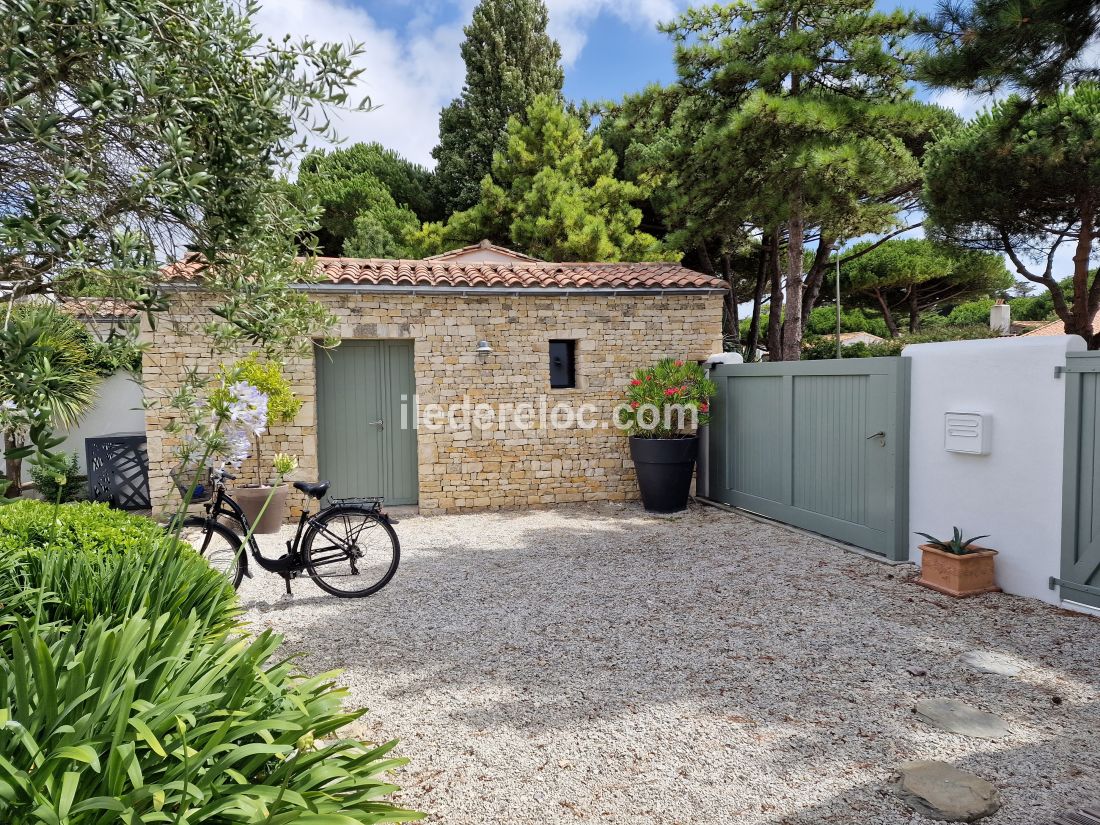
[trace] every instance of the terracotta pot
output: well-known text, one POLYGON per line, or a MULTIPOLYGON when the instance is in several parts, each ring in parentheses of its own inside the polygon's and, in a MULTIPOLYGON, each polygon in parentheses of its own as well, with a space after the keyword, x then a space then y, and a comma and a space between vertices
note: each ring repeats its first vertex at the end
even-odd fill
POLYGON ((276 488, 271 500, 257 524, 256 518, 272 490, 270 486, 234 488, 231 495, 244 511, 250 523, 255 525, 254 533, 267 534, 278 532, 285 520, 286 510, 286 501, 289 489, 288 485, 281 485, 276 488))
POLYGON ((963 597, 1001 591, 994 583, 994 557, 998 551, 985 548, 977 548, 975 552, 959 555, 945 552, 929 544, 923 544, 918 547, 922 552, 921 575, 917 583, 942 593, 956 597, 963 597))

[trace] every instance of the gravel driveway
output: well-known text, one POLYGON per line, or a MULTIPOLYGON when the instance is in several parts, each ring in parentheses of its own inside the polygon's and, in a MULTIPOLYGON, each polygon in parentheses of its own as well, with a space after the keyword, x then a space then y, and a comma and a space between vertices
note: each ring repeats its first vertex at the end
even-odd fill
POLYGON ((910 759, 941 759, 986 778, 999 787, 1005 805, 985 823, 1036 825, 1060 810, 1100 796, 1100 621, 1002 594, 957 602, 907 582, 914 569, 882 565, 806 536, 735 514, 698 506, 677 519, 648 517, 637 505, 403 519, 397 529, 404 545, 401 569, 386 590, 366 600, 331 599, 307 580, 296 581, 294 599, 281 599, 282 580, 260 572, 241 591, 251 622, 281 631, 308 671, 342 668, 356 704, 372 708, 355 733, 376 740, 400 738, 399 752, 411 760, 399 777, 402 803, 430 813, 429 821, 452 823, 843 823, 881 825, 923 822, 888 791, 894 767, 910 759), (956 697, 1005 718, 1013 733, 997 742, 969 738, 928 727, 911 710, 918 699, 956 697), (1019 658, 1025 667, 1016 678, 978 672, 957 659, 974 648, 1019 658))

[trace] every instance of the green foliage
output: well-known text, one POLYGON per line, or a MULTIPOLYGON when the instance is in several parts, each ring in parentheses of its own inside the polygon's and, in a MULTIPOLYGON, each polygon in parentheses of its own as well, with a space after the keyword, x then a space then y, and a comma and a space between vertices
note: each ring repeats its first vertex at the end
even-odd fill
POLYGON ((267 396, 267 427, 292 422, 300 410, 303 403, 294 393, 279 364, 274 362, 261 360, 257 353, 251 353, 228 368, 223 368, 223 372, 226 377, 222 384, 211 396, 212 405, 223 405, 229 401, 229 393, 226 384, 238 381, 246 382, 267 396))
MULTIPOLYGON (((32 302, 13 307, 5 325, 0 328, 0 362, 5 366, 0 372, 0 401, 7 407, 0 410, 6 478, 17 481, 22 478, 21 460, 32 456, 45 472, 64 475, 66 471, 64 458, 52 452, 64 439, 54 435, 54 428, 71 428, 96 400, 96 389, 101 379, 95 358, 97 353, 83 324, 48 303, 32 302)), ((20 485, 12 483, 7 495, 18 496, 20 485)))
POLYGON ((954 526, 952 539, 946 540, 938 539, 927 533, 919 532, 915 534, 927 538, 931 545, 944 552, 956 555, 965 555, 974 553, 981 549, 971 545, 978 540, 989 536, 981 535, 964 540, 961 530, 954 526))
POLYGON ((154 522, 146 518, 111 509, 104 503, 81 502, 64 506, 57 510, 58 521, 55 526, 54 508, 50 502, 22 500, 0 508, 0 556, 26 549, 43 550, 50 546, 60 554, 80 554, 123 553, 136 552, 163 534, 163 530, 154 522))
MULTIPOLYGON (((879 309, 894 335, 898 326, 895 315, 902 313, 908 315, 911 332, 918 330, 921 316, 940 307, 979 296, 988 296, 1008 289, 1015 283, 1000 255, 954 248, 923 239, 891 239, 875 247, 869 242, 858 244, 845 252, 850 261, 842 265, 842 294, 846 300, 854 299, 869 308, 879 309)), ((968 318, 950 323, 978 323, 982 319, 968 318)))
POLYGON ((984 322, 988 323, 991 310, 995 303, 994 299, 986 298, 959 304, 952 308, 946 319, 946 323, 950 325, 978 325, 984 322))
MULTIPOLYGON (((12 559, 15 566, 4 586, 16 591, 53 594, 44 601, 43 616, 48 621, 72 624, 102 616, 131 616, 143 611, 149 615, 170 614, 184 617, 191 612, 202 618, 211 632, 232 627, 238 610, 231 586, 198 555, 170 539, 157 524, 146 518, 109 509, 106 504, 84 502, 56 507, 46 502, 18 501, 0 509, 0 557, 12 559)), ((0 602, 6 602, 0 588, 0 602)))
MULTIPOLYGON (((882 317, 869 316, 860 308, 845 310, 842 306, 841 321, 841 332, 865 332, 885 338, 890 334, 882 317)), ((807 335, 835 335, 836 327, 836 314, 834 306, 820 306, 811 311, 807 329, 807 335)))
POLYGON ((492 176, 482 180, 481 199, 473 208, 453 215, 445 225, 427 224, 416 239, 421 251, 430 255, 450 246, 459 246, 487 238, 547 260, 617 261, 622 260, 677 260, 680 254, 662 248, 654 237, 638 229, 642 212, 633 204, 645 196, 643 187, 614 178, 616 158, 599 137, 587 134, 580 119, 566 112, 555 99, 545 95, 534 100, 523 119, 514 116, 508 123, 507 149, 495 157, 492 176))
POLYGON ((1035 106, 1014 96, 994 105, 970 123, 946 133, 930 151, 927 158, 924 194, 928 215, 940 235, 969 248, 1007 253, 1019 275, 1048 289, 1056 313, 1073 333, 1080 334, 1095 348, 1093 318, 1100 307, 1100 292, 1096 272, 1089 269, 1089 258, 1095 254, 1096 204, 1100 204, 1100 85, 1085 83, 1035 106), (1065 273, 1055 271, 1055 256, 1066 245, 1086 252, 1074 256, 1070 290, 1059 283, 1065 273))
POLYGON ((80 473, 77 454, 74 452, 63 459, 64 463, 56 467, 42 464, 36 462, 31 464, 30 469, 31 478, 37 490, 47 502, 68 503, 82 498, 86 490, 87 477, 80 473))
MULTIPOLYGON (((302 131, 328 134, 326 112, 345 103, 345 91, 360 73, 351 64, 359 50, 310 41, 267 41, 254 32, 257 4, 228 4, 218 0, 170 0, 142 5, 114 0, 92 4, 79 0, 22 0, 6 5, 0 20, 0 38, 7 46, 0 86, 0 206, 0 279, 22 294, 47 292, 66 296, 99 295, 131 301, 152 312, 162 310, 157 249, 189 247, 212 261, 229 255, 252 261, 253 246, 272 231, 291 243, 306 218, 277 196, 273 167, 287 166, 297 151, 302 131)), ((293 264, 292 242, 279 262, 283 269, 293 264)), ((209 283, 219 294, 237 284, 209 283)))
POLYGON ((297 183, 305 197, 317 203, 321 209, 318 237, 320 249, 327 255, 365 257, 406 257, 406 238, 417 231, 422 221, 438 220, 443 213, 434 199, 434 179, 432 173, 376 143, 359 143, 349 147, 329 152, 318 150, 307 156, 300 165, 297 183))
MULTIPOLYGON (((926 332, 914 334, 906 334, 874 344, 856 343, 844 346, 842 350, 843 358, 884 357, 894 357, 900 355, 905 346, 912 344, 931 343, 945 341, 974 340, 995 337, 986 323, 979 326, 933 326, 926 332)), ((823 335, 805 338, 801 360, 827 360, 836 358, 836 336, 823 335)))
POLYGON ((703 367, 695 362, 666 358, 649 367, 636 370, 626 391, 626 404, 617 410, 617 424, 631 436, 654 438, 670 438, 686 432, 694 415, 699 425, 709 422, 709 400, 717 391, 717 387, 708 377, 703 367))
POLYGON ((974 0, 970 3, 941 2, 936 13, 922 22, 921 30, 938 48, 921 62, 919 79, 928 85, 953 87, 990 94, 1004 87, 1020 88, 1041 96, 1055 93, 1063 86, 1098 76, 1097 68, 1090 59, 1089 48, 1100 33, 1100 5, 1094 0, 974 0))
POLYGON ((433 150, 439 194, 445 214, 472 208, 481 198, 481 182, 491 171, 496 153, 504 151, 506 146, 506 127, 513 116, 522 115, 539 95, 545 95, 560 103, 563 78, 560 47, 546 32, 548 17, 544 0, 479 0, 460 49, 467 69, 462 94, 441 111, 439 125, 439 145, 433 150))
POLYGON ((6 767, 0 811, 11 825, 43 822, 41 811, 56 812, 72 825, 112 822, 144 823, 209 821, 309 825, 406 821, 420 816, 398 810, 381 799, 395 790, 383 776, 404 761, 385 756, 394 743, 377 747, 343 739, 328 739, 359 715, 340 708, 346 692, 334 687, 331 674, 310 678, 297 675, 290 664, 275 659, 281 639, 266 631, 250 643, 229 633, 207 640, 197 616, 139 615, 127 618, 97 617, 85 625, 38 628, 20 618, 0 664, 0 716, 9 730, 0 739, 0 754, 6 767))
POLYGON ((166 536, 153 522, 87 504, 58 507, 23 501, 0 510, 0 536, 21 535, 20 549, 0 553, 0 817, 10 825, 209 822, 324 825, 410 821, 422 815, 398 809, 383 799, 395 790, 385 775, 404 761, 387 756, 394 744, 376 745, 339 738, 338 731, 361 714, 342 710, 346 692, 334 686, 334 673, 307 678, 277 656, 282 639, 267 632, 249 640, 235 624, 236 600, 230 585, 198 555, 166 536))
POLYGON ((675 39, 679 83, 671 90, 651 91, 626 109, 641 110, 639 148, 647 169, 667 183, 671 194, 664 206, 669 222, 698 239, 713 238, 727 245, 748 229, 775 241, 768 250, 774 267, 784 264, 786 288, 781 347, 772 357, 797 359, 804 322, 820 287, 829 253, 839 239, 897 229, 900 212, 911 203, 920 181, 919 156, 935 129, 952 118, 945 111, 913 101, 907 84, 912 56, 905 43, 913 22, 905 12, 875 12, 873 0, 830 0, 826 2, 760 0, 692 9, 664 29, 675 39), (806 236, 820 239, 809 269, 803 255, 806 236))
POLYGON ((42 415, 58 426, 71 427, 95 400, 95 391, 100 379, 83 324, 47 303, 29 303, 15 307, 6 325, 0 328, 0 360, 5 366, 0 372, 0 399, 13 401, 19 409, 34 415, 42 415))

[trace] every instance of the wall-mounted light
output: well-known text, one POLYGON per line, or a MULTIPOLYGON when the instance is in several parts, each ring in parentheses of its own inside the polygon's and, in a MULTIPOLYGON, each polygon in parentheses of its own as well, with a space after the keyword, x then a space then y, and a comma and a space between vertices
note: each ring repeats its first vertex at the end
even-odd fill
POLYGON ((486 356, 493 353, 493 349, 487 340, 479 340, 475 351, 480 356, 486 356))

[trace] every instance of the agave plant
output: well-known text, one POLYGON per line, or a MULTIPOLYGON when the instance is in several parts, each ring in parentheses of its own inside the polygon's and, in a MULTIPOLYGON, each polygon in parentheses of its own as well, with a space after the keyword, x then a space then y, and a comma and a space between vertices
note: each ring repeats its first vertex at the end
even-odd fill
POLYGON ((980 535, 964 540, 962 532, 958 527, 954 527, 952 539, 946 540, 939 539, 927 533, 917 532, 916 534, 927 539, 930 545, 946 553, 957 555, 965 555, 976 552, 981 548, 974 548, 973 544, 980 539, 988 537, 988 535, 980 535))

